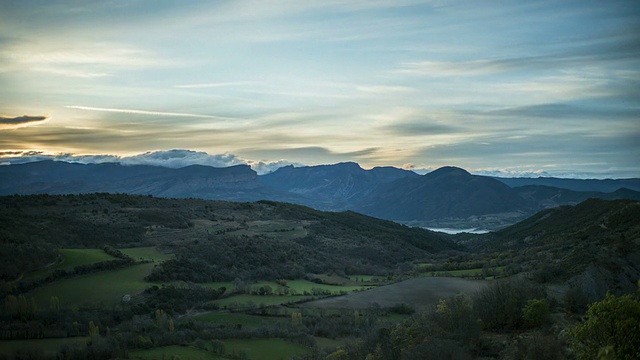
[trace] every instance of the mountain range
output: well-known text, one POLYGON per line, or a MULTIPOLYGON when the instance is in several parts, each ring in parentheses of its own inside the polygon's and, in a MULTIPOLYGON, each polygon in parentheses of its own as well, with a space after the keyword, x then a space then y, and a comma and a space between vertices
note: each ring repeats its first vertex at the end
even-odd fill
POLYGON ((464 228, 469 227, 498 228, 517 222, 545 208, 576 204, 589 198, 612 199, 640 199, 640 179, 600 180, 558 179, 553 178, 509 179, 475 175, 457 167, 444 167, 423 175, 392 167, 378 167, 368 170, 361 168, 357 163, 349 162, 328 165, 297 167, 287 166, 265 175, 259 175, 248 166, 241 165, 224 168, 196 165, 176 169, 144 165, 126 166, 114 163, 82 164, 53 161, 42 161, 16 165, 0 166, 0 195, 25 194, 76 194, 102 192, 136 194, 172 198, 195 198, 251 202, 259 200, 272 200, 306 205, 321 210, 340 211, 351 210, 376 217, 419 226, 464 228))

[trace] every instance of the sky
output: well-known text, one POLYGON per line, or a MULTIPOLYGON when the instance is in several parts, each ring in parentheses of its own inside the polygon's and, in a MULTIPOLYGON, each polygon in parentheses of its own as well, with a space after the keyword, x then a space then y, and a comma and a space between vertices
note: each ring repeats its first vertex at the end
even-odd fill
POLYGON ((10 164, 47 158, 79 162, 119 161, 123 163, 148 163, 175 167, 196 163, 222 167, 247 162, 261 174, 286 164, 311 165, 356 161, 363 167, 393 166, 425 172, 446 165, 458 166, 475 173, 509 176, 540 176, 607 178, 640 177, 640 2, 633 0, 491 1, 335 0, 105 1, 5 0, 0 1, 0 164, 10 164))

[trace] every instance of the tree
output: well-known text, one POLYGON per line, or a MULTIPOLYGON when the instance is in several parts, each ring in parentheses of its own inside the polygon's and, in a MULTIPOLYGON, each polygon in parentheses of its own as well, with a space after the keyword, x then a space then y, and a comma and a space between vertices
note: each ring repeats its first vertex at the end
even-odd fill
POLYGON ((529 326, 536 327, 541 325, 547 321, 549 314, 549 308, 548 304, 545 299, 530 299, 526 304, 523 309, 523 318, 529 326))
POLYGON ((640 359, 640 301, 632 295, 618 297, 608 292, 604 300, 591 304, 587 312, 587 318, 585 322, 569 330, 571 344, 579 359, 592 359, 595 353, 608 357, 613 352, 615 359, 640 359))
POLYGON ((93 338, 99 335, 99 327, 95 325, 93 321, 90 321, 89 324, 89 335, 92 339, 93 338))

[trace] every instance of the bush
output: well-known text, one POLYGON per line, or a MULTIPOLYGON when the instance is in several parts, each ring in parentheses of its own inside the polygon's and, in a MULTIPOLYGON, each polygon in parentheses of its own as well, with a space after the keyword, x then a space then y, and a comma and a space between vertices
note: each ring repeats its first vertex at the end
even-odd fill
POLYGON ((532 299, 527 302, 523 309, 523 318, 528 326, 535 327, 540 326, 546 322, 548 318, 549 314, 549 306, 545 299, 532 299))
POLYGON ((640 359, 640 301, 631 295, 616 297, 608 292, 604 300, 591 304, 587 312, 587 318, 585 322, 569 330, 571 344, 579 359, 592 359, 594 354, 613 353, 615 359, 640 359))

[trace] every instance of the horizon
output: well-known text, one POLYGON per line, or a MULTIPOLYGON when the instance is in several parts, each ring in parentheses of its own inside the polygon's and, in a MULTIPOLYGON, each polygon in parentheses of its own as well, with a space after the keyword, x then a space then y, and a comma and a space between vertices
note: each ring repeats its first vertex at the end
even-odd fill
POLYGON ((264 173, 286 165, 307 166, 353 161, 365 168, 388 166, 423 172, 454 165, 480 175, 511 177, 543 177, 603 179, 640 178, 640 4, 634 0, 565 2, 483 2, 402 0, 303 2, 280 0, 193 1, 188 3, 126 2, 81 3, 63 0, 6 2, 0 3, 0 107, 0 163, 25 162, 37 158, 134 161, 217 164, 222 167, 245 163, 264 173))
POLYGON ((334 163, 320 164, 283 163, 274 162, 268 164, 243 160, 231 154, 215 155, 181 149, 172 149, 174 150, 149 152, 127 157, 122 157, 111 155, 86 155, 80 156, 69 154, 41 154, 23 155, 16 157, 0 158, 0 166, 20 165, 42 161, 52 161, 83 165, 94 164, 118 164, 122 166, 153 166, 178 169, 196 165, 217 168, 223 168, 241 165, 249 167, 260 176, 272 173, 283 167, 291 167, 298 168, 307 167, 330 166, 351 163, 355 164, 362 169, 367 171, 377 168, 394 168, 413 172, 419 175, 424 175, 448 167, 458 168, 468 172, 473 175, 501 178, 544 178, 590 180, 614 180, 639 179, 632 177, 626 177, 615 178, 607 177, 601 178, 589 177, 579 174, 563 174, 566 176, 556 176, 543 172, 520 172, 516 173, 497 170, 481 170, 467 169, 454 165, 445 165, 434 168, 407 169, 391 165, 382 165, 371 167, 365 167, 355 161, 342 161, 334 163))

